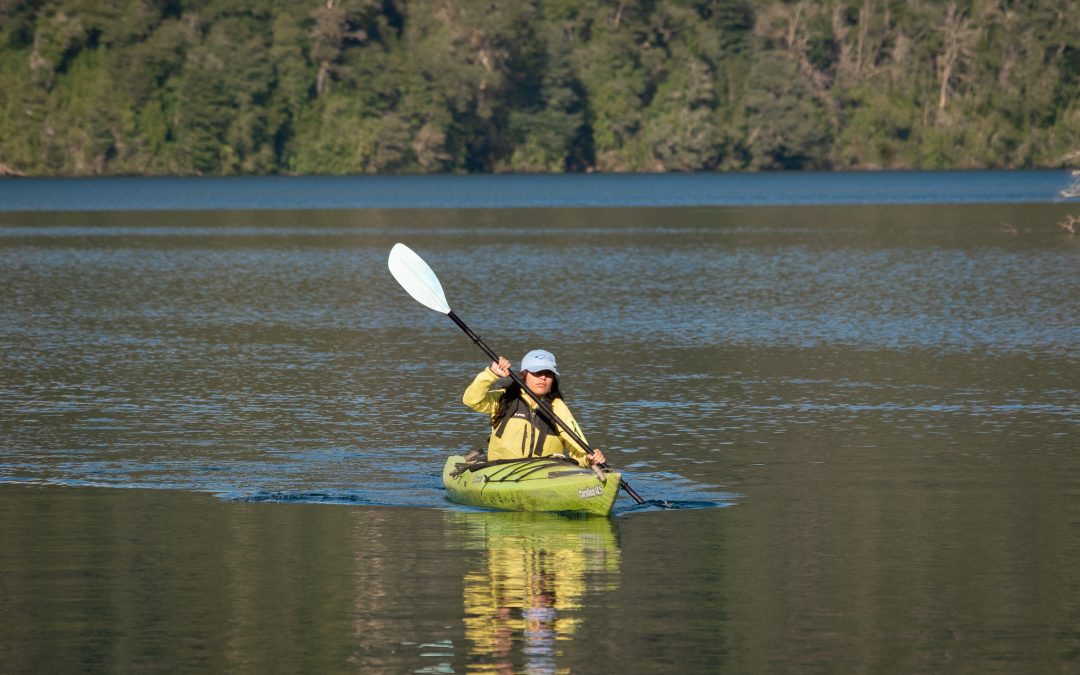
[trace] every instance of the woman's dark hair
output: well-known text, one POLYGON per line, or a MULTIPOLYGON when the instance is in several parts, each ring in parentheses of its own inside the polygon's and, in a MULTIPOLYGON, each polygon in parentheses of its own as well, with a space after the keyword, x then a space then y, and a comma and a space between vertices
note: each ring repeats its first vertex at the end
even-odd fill
MULTIPOLYGON (((522 389, 520 385, 512 382, 507 387, 499 400, 495 413, 492 418, 492 424, 493 428, 498 427, 507 414, 510 408, 513 404, 522 394, 522 389)), ((558 378, 553 378, 551 390, 543 397, 549 401, 554 401, 558 399, 562 399, 558 378)))

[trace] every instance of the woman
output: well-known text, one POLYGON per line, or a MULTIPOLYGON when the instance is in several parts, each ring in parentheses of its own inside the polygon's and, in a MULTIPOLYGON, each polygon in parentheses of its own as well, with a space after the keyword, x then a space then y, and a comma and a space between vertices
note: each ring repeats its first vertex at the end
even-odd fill
MULTIPOLYGON (((509 377, 510 362, 501 356, 498 361, 493 362, 478 375, 464 393, 463 402, 472 409, 489 415, 492 428, 488 449, 488 461, 536 456, 562 455, 576 461, 583 466, 606 463, 603 454, 598 448, 590 456, 561 428, 540 411, 536 403, 515 382, 504 388, 491 389, 498 379, 509 377)), ((519 371, 527 387, 535 394, 548 402, 558 418, 567 424, 583 441, 587 442, 560 394, 555 357, 545 350, 533 350, 523 357, 519 371)))

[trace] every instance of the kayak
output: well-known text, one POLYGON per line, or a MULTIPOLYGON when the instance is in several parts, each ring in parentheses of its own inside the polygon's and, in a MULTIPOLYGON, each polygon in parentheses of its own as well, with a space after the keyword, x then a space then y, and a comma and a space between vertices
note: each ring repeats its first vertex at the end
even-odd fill
POLYGON ((491 509, 516 511, 580 512, 607 516, 611 511, 620 486, 621 473, 605 469, 603 482, 592 470, 560 457, 548 457, 472 462, 467 462, 463 456, 457 455, 448 458, 443 471, 443 480, 448 499, 457 503, 491 509))
POLYGON ((612 509, 622 476, 617 472, 605 470, 603 483, 593 470, 582 467, 576 463, 559 457, 546 457, 474 462, 468 463, 463 456, 457 455, 448 458, 443 470, 443 480, 448 499, 458 503, 485 508, 514 511, 581 512, 607 516, 612 509))

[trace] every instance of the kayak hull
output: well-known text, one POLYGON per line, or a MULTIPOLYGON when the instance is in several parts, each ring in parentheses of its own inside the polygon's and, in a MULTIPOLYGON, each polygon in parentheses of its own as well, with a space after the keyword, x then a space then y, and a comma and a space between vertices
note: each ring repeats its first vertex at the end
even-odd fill
POLYGON ((618 493, 621 477, 618 472, 605 471, 603 481, 592 471, 560 458, 546 457, 466 465, 464 457, 457 455, 448 458, 443 470, 443 481, 448 499, 457 503, 484 508, 513 511, 579 512, 605 516, 610 514, 618 493))

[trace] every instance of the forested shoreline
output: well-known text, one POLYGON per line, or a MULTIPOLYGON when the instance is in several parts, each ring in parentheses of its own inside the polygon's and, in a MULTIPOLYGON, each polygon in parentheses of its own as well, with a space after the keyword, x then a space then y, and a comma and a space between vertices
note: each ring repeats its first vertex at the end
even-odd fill
POLYGON ((784 0, 518 0, 320 0, 314 3, 279 0, 0 0, 0 175, 190 175, 493 172, 645 172, 804 169, 937 169, 1057 167, 1075 165, 1080 138, 1080 16, 1072 0, 985 1, 877 0, 788 1, 784 0))

